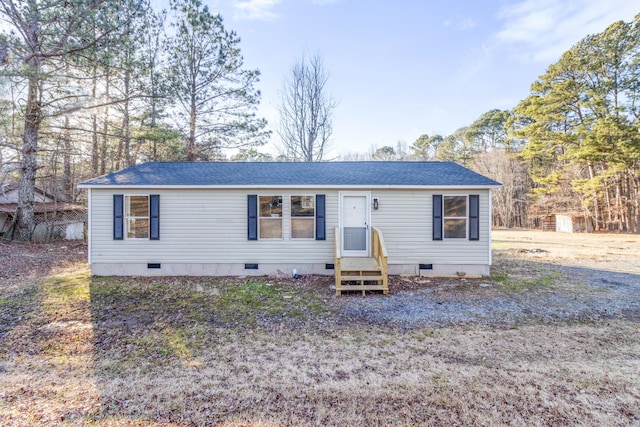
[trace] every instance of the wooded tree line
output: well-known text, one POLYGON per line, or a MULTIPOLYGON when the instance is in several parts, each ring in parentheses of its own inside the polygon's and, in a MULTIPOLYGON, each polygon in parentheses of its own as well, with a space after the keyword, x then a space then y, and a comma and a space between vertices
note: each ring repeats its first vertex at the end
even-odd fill
POLYGON ((15 217, 14 238, 29 241, 33 228, 35 183, 61 200, 75 201, 79 195, 75 185, 81 180, 148 160, 216 160, 224 148, 259 146, 267 141, 266 122, 254 116, 260 93, 255 87, 259 77, 259 71, 244 69, 238 35, 224 28, 222 17, 211 13, 199 0, 171 0, 169 13, 154 11, 149 0, 0 0, 0 17, 10 28, 0 35, 0 83, 3 95, 0 107, 0 175, 3 183, 13 174, 19 178, 19 202, 15 217))
POLYGON ((548 204, 569 209, 580 209, 593 216, 599 229, 640 232, 640 104, 640 14, 631 23, 617 22, 610 26, 602 33, 586 37, 568 51, 532 85, 531 95, 517 106, 510 124, 515 135, 528 141, 521 154, 528 166, 531 177, 535 184, 534 191, 539 207, 548 204))
POLYGON ((448 136, 422 135, 408 149, 400 143, 397 147, 388 146, 373 149, 365 159, 415 159, 456 161, 502 183, 503 187, 493 193, 494 225, 507 226, 539 227, 544 216, 551 213, 576 213, 592 218, 596 229, 640 233, 640 14, 631 22, 616 22, 599 34, 587 36, 569 50, 531 85, 531 94, 511 111, 491 110, 467 127, 462 128, 448 136))
MULTIPOLYGON (((28 241, 33 227, 34 183, 63 200, 75 201, 82 197, 75 187, 79 181, 148 160, 327 160, 327 149, 332 132, 331 115, 337 104, 326 92, 327 75, 319 56, 300 60, 292 69, 291 79, 285 82, 278 135, 285 150, 277 159, 258 150, 271 137, 264 120, 254 116, 260 95, 256 88, 260 71, 244 68, 237 34, 224 28, 222 17, 212 13, 198 0, 171 0, 169 12, 153 10, 148 0, 65 0, 0 0, 0 15, 11 28, 0 35, 0 180, 20 179, 20 196, 14 238, 28 241), (234 147, 237 153, 227 159, 223 150, 234 147)), ((640 142, 638 99, 640 92, 640 14, 631 22, 617 22, 600 34, 588 36, 563 55, 531 86, 531 95, 510 111, 492 110, 450 135, 422 135, 414 142, 374 148, 370 152, 343 156, 340 160, 454 160, 504 184, 493 194, 494 224, 509 227, 535 227, 546 213, 565 211, 579 212, 594 218, 598 229, 640 232, 640 142)))

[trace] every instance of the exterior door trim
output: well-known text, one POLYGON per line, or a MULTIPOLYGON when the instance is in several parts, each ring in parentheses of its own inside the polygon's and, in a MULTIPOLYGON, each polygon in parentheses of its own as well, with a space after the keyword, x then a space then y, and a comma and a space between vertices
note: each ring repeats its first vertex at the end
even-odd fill
POLYGON ((341 256, 346 257, 370 257, 371 251, 371 191, 341 191, 339 194, 339 226, 341 243, 340 241, 340 248, 341 256), (348 196, 365 197, 365 203, 366 249, 362 251, 346 250, 344 248, 345 239, 344 238, 344 196, 348 196))

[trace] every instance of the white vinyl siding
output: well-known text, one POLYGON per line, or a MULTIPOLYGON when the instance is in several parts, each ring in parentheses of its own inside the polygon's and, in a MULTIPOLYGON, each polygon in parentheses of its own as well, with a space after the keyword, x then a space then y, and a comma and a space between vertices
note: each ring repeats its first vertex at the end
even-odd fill
MULTIPOLYGON (((251 241, 247 239, 247 195, 260 193, 259 191, 243 190, 211 190, 203 189, 161 190, 153 189, 146 192, 160 195, 162 202, 160 213, 161 237, 158 241, 141 240, 113 241, 112 194, 145 194, 144 190, 137 189, 117 190, 92 189, 92 203, 91 216, 92 224, 91 253, 92 263, 167 263, 171 262, 198 263, 333 263, 333 251, 334 229, 338 223, 338 192, 323 190, 312 194, 326 194, 326 240, 290 239, 290 225, 288 220, 282 222, 283 239, 251 241)), ((281 189, 268 192, 283 196, 283 212, 290 212, 289 195, 299 195, 299 191, 281 189)))
POLYGON ((371 224, 382 230, 389 257, 389 264, 473 264, 490 265, 490 237, 489 190, 454 190, 444 189, 427 191, 413 190, 372 190, 372 198, 379 198, 379 210, 372 210, 371 224), (471 241, 467 239, 448 239, 437 241, 432 241, 432 194, 462 195, 480 194, 480 241, 471 241))
MULTIPOLYGON (((268 193, 249 189, 100 189, 94 188, 91 192, 91 263, 303 263, 334 263, 334 228, 338 226, 338 190, 312 189, 303 191, 288 189, 269 189, 268 193), (305 194, 326 194, 326 240, 291 239, 291 221, 282 219, 282 240, 247 240, 247 198, 248 194, 269 194, 282 195, 284 213, 291 213, 290 196, 305 194), (162 202, 160 216, 162 234, 159 240, 113 240, 113 194, 148 194, 160 194, 162 202)), ((405 190, 395 189, 383 190, 371 189, 371 196, 379 199, 379 210, 371 210, 371 224, 382 231, 388 251, 390 264, 467 264, 490 265, 490 233, 489 190, 405 190), (480 238, 477 242, 466 239, 432 240, 432 194, 463 195, 480 194, 480 238)))

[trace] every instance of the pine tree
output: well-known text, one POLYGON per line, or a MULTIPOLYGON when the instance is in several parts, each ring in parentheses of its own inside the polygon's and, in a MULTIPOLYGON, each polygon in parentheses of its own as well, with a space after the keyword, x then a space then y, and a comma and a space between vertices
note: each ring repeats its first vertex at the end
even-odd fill
POLYGON ((187 160, 206 159, 216 155, 221 148, 236 147, 248 147, 263 144, 268 134, 264 129, 266 121, 255 117, 255 110, 261 93, 253 87, 258 82, 259 70, 247 70, 243 68, 243 58, 238 47, 240 39, 234 32, 225 30, 221 15, 212 15, 200 0, 175 0, 170 3, 176 19, 172 24, 176 34, 168 40, 167 47, 169 58, 169 81, 170 91, 177 101, 176 123, 182 132, 186 141, 185 148, 187 160))

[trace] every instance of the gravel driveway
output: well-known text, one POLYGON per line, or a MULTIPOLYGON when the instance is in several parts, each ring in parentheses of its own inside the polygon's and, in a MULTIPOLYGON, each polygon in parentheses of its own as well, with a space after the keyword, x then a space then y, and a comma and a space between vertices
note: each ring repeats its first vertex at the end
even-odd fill
POLYGON ((342 315, 349 318, 359 318, 377 323, 387 324, 408 328, 427 325, 440 326, 475 323, 484 324, 502 324, 511 325, 531 320, 546 321, 569 320, 592 320, 619 317, 640 321, 640 275, 600 271, 574 267, 559 267, 558 271, 581 284, 576 292, 555 288, 534 291, 510 292, 500 295, 492 295, 491 287, 498 286, 483 282, 466 283, 462 286, 470 288, 469 292, 458 292, 443 294, 442 287, 453 288, 460 285, 453 278, 451 283, 409 291, 401 291, 388 297, 353 298, 343 307, 342 315))

